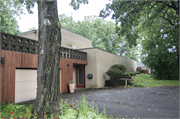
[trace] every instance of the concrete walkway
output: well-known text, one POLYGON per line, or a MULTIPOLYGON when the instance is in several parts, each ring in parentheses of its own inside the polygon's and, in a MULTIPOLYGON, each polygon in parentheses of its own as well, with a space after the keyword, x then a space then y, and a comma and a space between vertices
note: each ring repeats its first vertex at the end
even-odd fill
POLYGON ((145 118, 179 118, 179 87, 152 87, 146 88, 148 87, 144 88, 137 88, 117 89, 111 89, 91 90, 86 90, 78 92, 71 94, 70 93, 62 94, 62 98, 64 99, 68 99, 70 104, 71 103, 75 103, 77 99, 78 100, 79 100, 81 95, 84 93, 88 102, 94 101, 97 105, 99 109, 100 112, 102 112, 104 108, 104 104, 105 106, 106 112, 108 115, 112 115, 116 117, 123 117, 132 118, 136 117, 145 118))

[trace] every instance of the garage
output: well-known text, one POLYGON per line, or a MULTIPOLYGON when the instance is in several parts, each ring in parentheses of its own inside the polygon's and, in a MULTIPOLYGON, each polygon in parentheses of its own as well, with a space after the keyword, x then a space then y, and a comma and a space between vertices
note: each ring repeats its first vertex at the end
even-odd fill
POLYGON ((15 72, 15 102, 20 102, 34 99, 36 98, 37 82, 37 69, 16 69, 15 72))

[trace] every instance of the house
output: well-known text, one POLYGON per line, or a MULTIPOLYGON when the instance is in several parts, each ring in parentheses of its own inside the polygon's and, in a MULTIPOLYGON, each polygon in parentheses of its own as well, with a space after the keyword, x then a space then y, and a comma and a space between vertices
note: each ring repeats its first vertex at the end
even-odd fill
POLYGON ((137 69, 140 68, 141 68, 141 69, 146 71, 146 74, 149 74, 150 72, 149 68, 145 66, 142 62, 137 62, 137 69))
MULTIPOLYGON (((92 41, 88 39, 64 29, 61 29, 62 37, 61 46, 61 55, 59 69, 60 74, 59 78, 60 82, 59 87, 60 85, 60 93, 65 93, 69 92, 68 83, 70 80, 74 80, 76 88, 99 88, 105 86, 105 80, 109 80, 109 77, 104 73, 114 64, 124 64, 127 68, 127 72, 132 72, 136 71, 137 63, 136 61, 120 56, 113 54, 92 46, 92 41), (76 44, 76 48, 74 51, 72 48, 72 44, 76 44), (92 74, 92 78, 88 77, 89 74, 92 74)), ((37 78, 37 56, 38 34, 38 30, 21 33, 16 36, 4 33, 1 33, 1 51, 0 49, 1 57, 5 62, 1 62, 1 102, 4 101, 16 102, 28 100, 36 98, 37 78)))

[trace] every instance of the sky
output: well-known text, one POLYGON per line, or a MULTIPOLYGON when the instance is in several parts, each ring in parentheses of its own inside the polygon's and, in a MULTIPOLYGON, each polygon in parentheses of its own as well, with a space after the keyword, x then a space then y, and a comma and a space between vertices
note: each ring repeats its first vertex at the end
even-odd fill
MULTIPOLYGON (((94 15, 98 16, 101 9, 102 10, 104 8, 107 3, 111 3, 111 1, 109 0, 89 0, 89 3, 85 5, 81 4, 80 9, 75 11, 69 4, 72 1, 70 0, 57 0, 58 4, 58 14, 66 14, 66 16, 71 16, 72 14, 73 20, 78 21, 78 20, 83 21, 84 17, 85 16, 94 15)), ((33 9, 34 14, 28 14, 27 10, 25 9, 24 8, 25 15, 21 15, 20 17, 22 18, 17 18, 19 27, 19 29, 21 32, 25 32, 28 31, 29 28, 36 27, 34 28, 38 29, 38 10, 37 3, 33 9)), ((109 17, 104 20, 111 20, 111 17, 109 17)))

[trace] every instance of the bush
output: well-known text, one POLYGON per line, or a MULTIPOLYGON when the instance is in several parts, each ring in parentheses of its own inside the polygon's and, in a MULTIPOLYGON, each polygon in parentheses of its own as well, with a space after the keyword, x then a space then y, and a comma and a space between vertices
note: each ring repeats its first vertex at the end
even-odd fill
POLYGON ((109 85, 113 87, 119 86, 119 83, 117 81, 119 80, 110 80, 110 82, 108 82, 109 85))
POLYGON ((106 73, 110 78, 112 80, 120 79, 123 75, 123 72, 121 70, 117 69, 109 69, 106 73))
POLYGON ((122 64, 114 64, 114 65, 110 67, 113 69, 118 69, 122 71, 124 74, 126 71, 126 66, 122 64))
POLYGON ((129 73, 124 73, 123 76, 134 76, 138 73, 134 72, 127 72, 129 73))
POLYGON ((140 73, 146 73, 145 70, 141 70, 140 73))
MULTIPOLYGON (((109 86, 113 87, 120 86, 125 86, 125 81, 123 80, 106 80, 105 82, 105 86, 109 86)), ((132 80, 127 80, 127 85, 128 85, 132 86, 133 82, 132 84, 132 80)))
POLYGON ((135 72, 132 72, 133 77, 135 74, 136 76, 135 72))
POLYGON ((130 74, 128 73, 124 73, 123 76, 129 76, 130 78, 130 74))
POLYGON ((130 76, 133 76, 134 74, 134 72, 129 72, 130 76))
POLYGON ((140 74, 140 72, 135 72, 136 74, 140 74))

